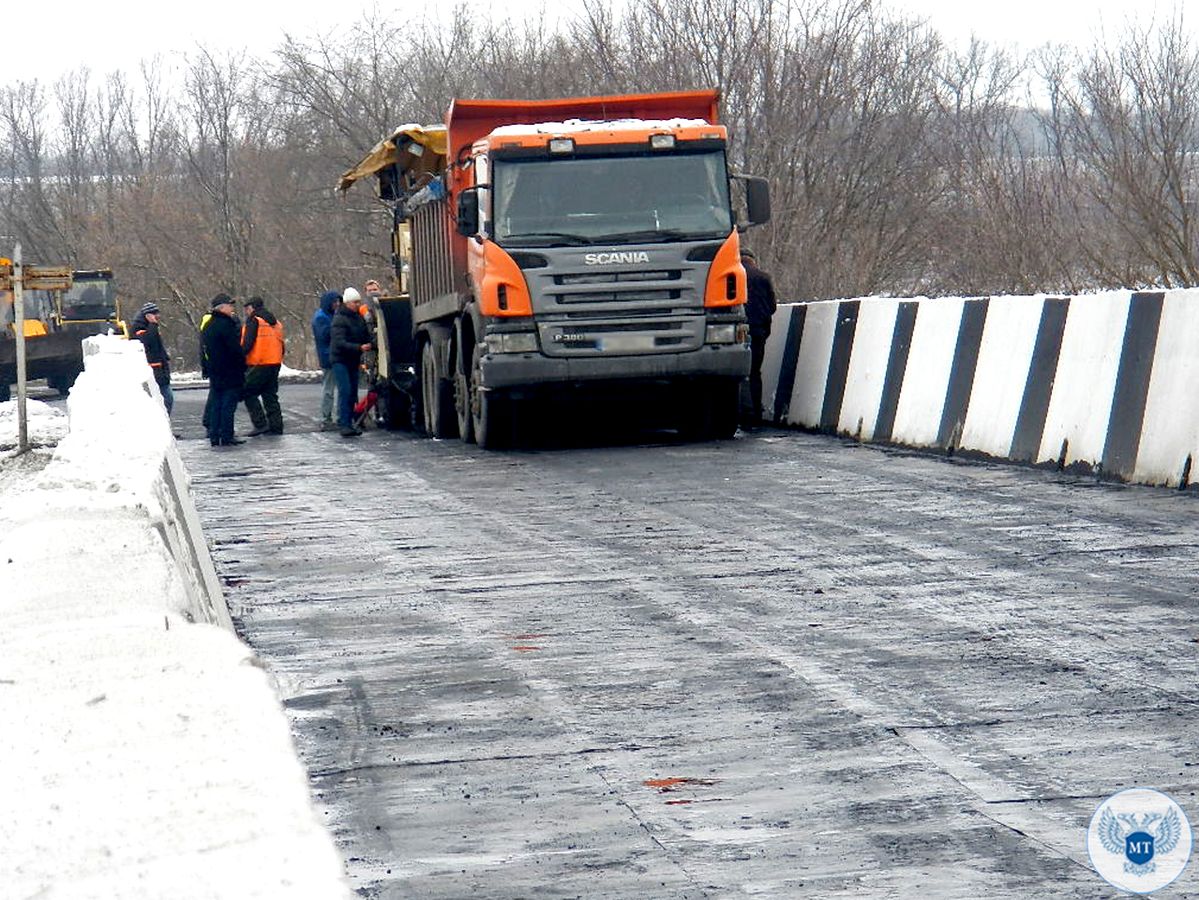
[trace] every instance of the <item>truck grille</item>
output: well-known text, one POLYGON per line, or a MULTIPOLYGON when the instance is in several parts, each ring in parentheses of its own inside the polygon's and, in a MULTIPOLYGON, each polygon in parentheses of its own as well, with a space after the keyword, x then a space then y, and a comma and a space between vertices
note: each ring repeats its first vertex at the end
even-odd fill
POLYGON ((543 296, 551 308, 575 307, 579 306, 606 307, 611 304, 618 304, 623 307, 651 305, 657 307, 693 307, 701 305, 698 293, 690 282, 683 278, 683 271, 676 269, 655 269, 642 271, 616 271, 560 272, 539 280, 543 296))
POLYGON ((561 285, 596 284, 654 281, 676 281, 681 279, 681 270, 666 270, 664 271, 625 272, 597 272, 560 274, 554 276, 554 283, 561 285))

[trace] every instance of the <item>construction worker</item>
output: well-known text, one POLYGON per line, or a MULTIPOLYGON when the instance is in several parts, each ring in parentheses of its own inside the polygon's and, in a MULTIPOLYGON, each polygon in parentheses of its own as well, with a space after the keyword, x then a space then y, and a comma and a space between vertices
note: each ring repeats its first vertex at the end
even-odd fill
POLYGON ((243 397, 253 425, 250 437, 270 433, 278 436, 284 432, 281 410, 278 400, 278 380, 284 352, 283 324, 265 307, 262 297, 254 297, 244 303, 245 321, 242 327, 241 342, 247 367, 243 397))
POLYGON ((156 383, 160 391, 168 415, 172 413, 174 397, 170 384, 170 365, 169 356, 160 333, 160 308, 155 302, 148 302, 142 306, 129 327, 131 336, 143 344, 147 361, 153 372, 156 383))
POLYGON ((750 383, 751 409, 743 418, 745 427, 752 428, 760 424, 762 417, 762 389, 761 370, 766 342, 770 335, 772 319, 778 306, 771 277, 757 265, 756 255, 750 249, 742 247, 740 253, 741 261, 747 276, 747 300, 745 310, 751 339, 751 364, 750 383))
POLYGON ((341 293, 336 291, 327 291, 321 295, 319 306, 311 319, 311 328, 320 366, 322 370, 321 431, 327 431, 336 428, 333 418, 334 399, 336 382, 334 377, 330 355, 331 324, 337 308, 341 302, 341 293))
POLYGON ((331 329, 330 356, 338 390, 338 417, 339 433, 344 437, 353 437, 362 434, 354 425, 354 408, 356 404, 359 379, 359 368, 363 354, 373 349, 369 327, 360 312, 362 304, 360 294, 352 287, 347 287, 342 294, 342 304, 333 318, 331 329))
POLYGON ((236 409, 244 384, 246 365, 239 338, 239 326, 232 297, 223 293, 215 296, 211 302, 212 316, 201 331, 209 381, 209 417, 208 434, 212 447, 237 445, 245 442, 234 436, 234 421, 236 409))

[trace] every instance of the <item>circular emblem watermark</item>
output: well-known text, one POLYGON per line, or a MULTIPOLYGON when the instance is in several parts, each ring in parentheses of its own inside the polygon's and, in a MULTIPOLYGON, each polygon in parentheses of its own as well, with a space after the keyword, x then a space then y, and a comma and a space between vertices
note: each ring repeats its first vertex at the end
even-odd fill
POLYGON ((1100 876, 1117 888, 1135 893, 1147 893, 1161 889, 1175 880, 1187 866, 1192 848, 1192 834, 1189 822, 1181 807, 1166 794, 1147 788, 1135 788, 1118 792, 1101 803, 1092 817, 1087 836, 1087 846, 1092 864, 1100 876))

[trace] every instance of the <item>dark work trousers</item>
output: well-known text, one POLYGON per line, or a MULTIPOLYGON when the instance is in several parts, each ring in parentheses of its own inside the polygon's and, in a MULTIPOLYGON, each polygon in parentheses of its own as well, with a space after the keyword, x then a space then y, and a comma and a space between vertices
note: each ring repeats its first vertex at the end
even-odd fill
POLYGON ((761 421, 763 412, 762 407, 762 383, 761 370, 766 342, 770 332, 764 328, 750 326, 751 352, 750 389, 751 408, 748 420, 750 425, 756 425, 761 421))
POLYGON ((174 395, 169 380, 167 381, 160 381, 156 382, 163 400, 168 416, 172 413, 174 402, 174 395))
POLYGON ((337 386, 337 395, 338 423, 341 428, 353 428, 353 408, 357 401, 359 371, 358 366, 339 362, 335 362, 332 367, 337 386))
POLYGON ((282 416, 278 398, 279 365, 250 366, 246 374, 243 398, 255 430, 261 432, 265 431, 274 434, 283 434, 282 416))
POLYGON ((210 410, 209 417, 208 434, 211 445, 231 444, 234 439, 234 418, 241 394, 241 389, 237 387, 229 388, 210 388, 209 397, 210 410))

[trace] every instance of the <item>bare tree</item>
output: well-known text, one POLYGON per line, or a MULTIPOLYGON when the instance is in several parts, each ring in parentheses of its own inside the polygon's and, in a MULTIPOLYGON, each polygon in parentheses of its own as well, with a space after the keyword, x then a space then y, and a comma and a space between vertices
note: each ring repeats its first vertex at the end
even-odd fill
POLYGON ((1194 151, 1199 121, 1199 57, 1179 15, 1161 27, 1134 32, 1116 47, 1097 47, 1078 70, 1072 83, 1054 82, 1057 107, 1052 118, 1062 172, 1077 182, 1076 209, 1080 221, 1089 227, 1088 240, 1080 245, 1098 284, 1182 286, 1199 283, 1196 240, 1194 151))

